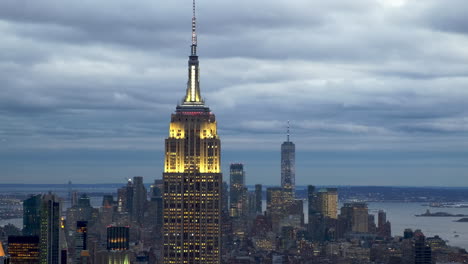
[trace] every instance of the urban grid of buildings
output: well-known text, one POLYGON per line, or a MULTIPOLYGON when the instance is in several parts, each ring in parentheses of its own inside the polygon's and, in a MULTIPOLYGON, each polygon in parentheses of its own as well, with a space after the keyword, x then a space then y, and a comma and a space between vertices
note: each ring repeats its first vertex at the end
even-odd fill
POLYGON ((117 190, 117 195, 104 195, 101 207, 97 208, 92 207, 88 195, 71 191, 65 200, 52 193, 31 196, 23 201, 23 230, 1 229, 0 263, 23 264, 117 264, 136 263, 193 264, 198 263, 217 264, 221 263, 240 264, 258 263, 279 264, 287 263, 392 264, 468 263, 468 254, 462 249, 450 247, 439 237, 427 237, 419 230, 405 230, 404 234, 392 234, 391 226, 384 211, 378 211, 377 215, 370 214, 366 202, 346 202, 339 208, 339 190, 335 188, 319 188, 308 186, 306 199, 298 199, 296 195, 295 174, 295 144, 290 140, 289 121, 286 141, 281 144, 281 179, 277 179, 280 186, 264 188, 257 183, 251 191, 246 184, 246 175, 244 163, 231 163, 229 179, 223 179, 221 172, 221 141, 218 135, 215 116, 205 104, 201 95, 199 62, 197 52, 196 20, 194 3, 191 52, 189 57, 186 95, 171 116, 168 136, 165 141, 164 171, 161 179, 156 179, 147 191, 142 177, 134 177, 117 190), (64 201, 70 202, 70 206, 64 209, 64 201))

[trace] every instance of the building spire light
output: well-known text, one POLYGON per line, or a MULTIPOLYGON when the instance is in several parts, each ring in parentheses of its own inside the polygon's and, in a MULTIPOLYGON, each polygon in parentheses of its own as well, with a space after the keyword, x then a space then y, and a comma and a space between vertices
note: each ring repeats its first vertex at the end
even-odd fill
POLYGON ((195 0, 193 0, 193 9, 192 26, 192 55, 196 55, 197 38, 196 29, 196 5, 195 0))
POLYGON ((201 97, 199 79, 200 79, 199 74, 199 63, 197 53, 197 45, 196 22, 196 5, 195 0, 193 0, 193 5, 192 28, 192 34, 191 53, 189 57, 188 67, 189 65, 187 88, 186 95, 183 101, 182 105, 189 106, 203 106, 204 102, 201 97))

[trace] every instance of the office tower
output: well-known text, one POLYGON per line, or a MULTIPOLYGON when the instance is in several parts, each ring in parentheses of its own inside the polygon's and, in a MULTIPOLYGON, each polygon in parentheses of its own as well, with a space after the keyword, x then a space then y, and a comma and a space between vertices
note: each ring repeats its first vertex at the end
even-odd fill
POLYGON ((59 239, 60 231, 60 226, 61 222, 60 219, 61 210, 60 206, 60 202, 57 196, 49 193, 50 194, 43 195, 41 205, 40 241, 40 264, 59 264, 60 256, 60 243, 59 239))
POLYGON ((260 184, 256 184, 255 187, 255 206, 257 214, 262 214, 263 210, 262 209, 262 197, 263 199, 262 192, 262 185, 260 184))
POLYGON ((41 199, 41 195, 35 195, 30 197, 23 201, 23 235, 28 236, 39 236, 40 232, 40 217, 41 199))
POLYGON ((247 188, 245 192, 247 194, 248 212, 249 217, 253 217, 254 218, 257 214, 257 210, 256 193, 253 191, 247 191, 247 188))
POLYGON ((338 193, 336 188, 327 188, 323 189, 320 189, 317 193, 316 205, 316 209, 325 217, 331 218, 333 219, 337 219, 338 196, 338 193))
POLYGON ((318 212, 318 210, 316 207, 317 203, 316 198, 317 200, 317 195, 315 191, 315 186, 311 185, 308 185, 307 189, 308 201, 308 214, 311 215, 312 215, 318 212))
POLYGON ((221 201, 222 205, 222 213, 224 216, 224 214, 228 215, 229 213, 229 188, 228 184, 224 181, 223 180, 222 187, 222 197, 221 201))
POLYGON ((345 203, 341 210, 341 214, 344 218, 346 222, 346 228, 345 232, 363 233, 367 233, 369 224, 368 223, 369 218, 368 217, 368 209, 366 203, 355 202, 353 203, 345 203))
POLYGON ((386 218, 386 214, 383 210, 379 210, 378 213, 378 226, 379 228, 383 226, 386 222, 387 221, 386 218))
POLYGON ((368 233, 375 234, 377 234, 377 227, 375 223, 375 215, 372 214, 368 214, 368 233))
POLYGON ((156 179, 154 183, 151 187, 150 206, 148 207, 152 210, 148 209, 150 218, 153 219, 152 224, 153 222, 155 226, 158 231, 160 231, 163 225, 163 193, 164 183, 162 179, 156 179))
POLYGON ((117 199, 118 207, 118 212, 122 212, 120 213, 126 212, 130 214, 132 213, 133 209, 133 194, 134 196, 133 184, 132 179, 128 179, 127 184, 127 185, 119 189, 118 190, 118 195, 117 199))
POLYGON ((284 189, 280 187, 271 187, 266 189, 267 195, 267 214, 270 219, 274 231, 279 231, 281 221, 286 215, 286 206, 284 196, 284 189))
POLYGON ((75 260, 74 258, 75 263, 79 264, 81 263, 82 253, 83 250, 87 250, 87 240, 88 226, 88 222, 86 221, 77 221, 76 224, 76 229, 74 241, 75 251, 75 260))
POLYGON ((176 111, 171 117, 169 136, 165 141, 164 192, 164 244, 163 253, 164 263, 220 263, 220 220, 222 177, 220 163, 220 155, 221 149, 220 140, 217 134, 217 126, 215 116, 205 104, 200 94, 199 77, 199 63, 197 53, 197 42, 195 20, 195 1, 193 6, 191 54, 188 63, 188 78, 186 94, 181 104, 177 106, 176 111))
POLYGON ((39 236, 8 236, 8 253, 10 257, 10 264, 35 264, 39 263, 39 236))
POLYGON ((385 211, 379 210, 378 215, 378 222, 377 233, 380 237, 387 238, 391 237, 391 223, 388 221, 387 220, 385 211))
POLYGON ((324 237, 324 225, 323 216, 320 211, 319 204, 318 196, 314 185, 309 185, 307 189, 308 195, 308 228, 309 238, 314 241, 322 241, 324 237))
POLYGON ((109 226, 111 227, 107 227, 107 250, 128 250, 129 248, 129 240, 130 238, 129 227, 117 226, 109 226))
POLYGON ((288 120, 287 141, 283 142, 281 146, 281 186, 285 192, 285 198, 286 202, 291 201, 295 198, 295 144, 290 141, 289 122, 288 120))
POLYGON ((244 194, 245 182, 245 173, 243 168, 243 164, 239 163, 235 163, 230 165, 230 217, 237 217, 242 216, 242 210, 245 205, 243 204, 244 200, 243 198, 244 194))
POLYGON ((143 183, 143 177, 137 176, 133 178, 133 202, 131 214, 132 216, 132 220, 138 223, 142 223, 144 216, 146 206, 147 198, 147 192, 145 187, 143 183))
POLYGON ((424 236, 417 236, 415 241, 414 252, 415 260, 415 264, 432 264, 432 254, 431 247, 427 244, 424 236))

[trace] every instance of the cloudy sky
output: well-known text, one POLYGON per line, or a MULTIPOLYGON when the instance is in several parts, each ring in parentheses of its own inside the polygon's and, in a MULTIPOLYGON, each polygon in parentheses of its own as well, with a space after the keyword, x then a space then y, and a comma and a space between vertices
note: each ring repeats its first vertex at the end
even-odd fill
MULTIPOLYGON (((466 0, 329 0, 325 1, 297 0, 244 0, 230 1, 200 0, 197 5, 202 95, 217 117, 223 150, 223 164, 226 180, 229 162, 244 162, 247 173, 247 183, 279 184, 280 145, 285 139, 286 121, 291 120, 292 139, 296 144, 297 184, 338 185, 419 185, 468 186, 468 21, 466 0)), ((0 9, 0 183, 61 183, 124 182, 124 178, 140 175, 148 182, 161 177, 163 160, 163 141, 167 135, 170 115, 185 93, 191 24, 191 0, 155 1, 88 0, 76 1, 50 0, 1 0, 0 9)))

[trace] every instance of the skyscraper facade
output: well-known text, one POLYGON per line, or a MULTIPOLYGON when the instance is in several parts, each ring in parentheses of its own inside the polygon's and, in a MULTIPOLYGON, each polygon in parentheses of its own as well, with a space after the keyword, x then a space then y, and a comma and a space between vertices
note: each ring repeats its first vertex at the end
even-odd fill
POLYGON ((245 197, 245 174, 243 164, 239 163, 234 163, 230 165, 230 217, 237 217, 241 216, 244 209, 245 203, 244 205, 245 197))
POLYGON ((120 251, 127 250, 129 249, 129 245, 130 235, 129 227, 119 226, 110 226, 108 227, 107 228, 107 250, 116 250, 120 251))
POLYGON ((41 204, 41 195, 34 195, 23 201, 23 235, 28 236, 39 236, 40 232, 40 217, 39 219, 41 204))
POLYGON ((15 263, 20 264, 35 264, 39 263, 39 236, 8 236, 8 253, 10 256, 10 263, 15 264, 15 263))
POLYGON ((325 217, 331 218, 333 219, 337 219, 338 201, 338 192, 336 188, 326 188, 324 189, 320 189, 317 193, 317 200, 316 198, 317 203, 316 207, 321 214, 325 217))
POLYGON ((289 122, 288 124, 287 141, 283 142, 281 146, 281 186, 285 192, 285 197, 286 201, 292 201, 295 196, 295 144, 290 141, 289 128, 289 122))
POLYGON ((262 214, 262 185, 260 184, 256 184, 255 187, 255 200, 256 206, 255 204, 257 214, 262 214))
POLYGON ((131 214, 133 222, 142 223, 146 206, 147 200, 147 192, 145 187, 143 183, 143 177, 139 176, 135 176, 133 179, 133 202, 131 214))
POLYGON ((47 194, 42 197, 41 208, 40 238, 40 264, 59 264, 60 254, 60 243, 59 239, 60 235, 60 219, 61 213, 60 202, 57 196, 52 194, 47 194))
POLYGON ((169 136, 165 141, 165 160, 163 177, 164 181, 164 222, 163 263, 220 263, 220 222, 222 177, 220 163, 220 153, 221 149, 220 140, 217 134, 217 126, 215 116, 205 104, 200 93, 199 70, 199 63, 197 53, 197 44, 195 10, 195 2, 194 5, 192 23, 192 39, 191 52, 188 63, 188 79, 186 95, 181 104, 177 106, 176 111, 171 117, 169 136))
POLYGON ((76 224, 75 241, 75 252, 74 263, 80 264, 81 262, 81 254, 83 250, 87 250, 88 222, 86 221, 77 221, 76 224))

